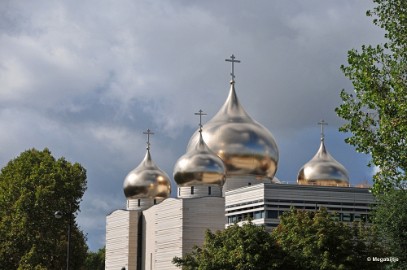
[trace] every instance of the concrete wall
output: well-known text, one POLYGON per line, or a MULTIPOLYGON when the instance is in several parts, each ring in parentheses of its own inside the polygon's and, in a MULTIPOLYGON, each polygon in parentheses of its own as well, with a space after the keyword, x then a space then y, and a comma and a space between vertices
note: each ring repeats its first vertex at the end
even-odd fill
POLYGON ((203 244, 206 230, 209 229, 213 231, 224 229, 225 224, 224 205, 224 198, 220 197, 203 197, 199 198, 179 199, 171 198, 167 199, 161 203, 143 211, 143 229, 145 237, 143 241, 143 269, 148 270, 180 270, 171 262, 174 257, 181 257, 185 254, 190 252, 195 245, 199 246, 203 244))
POLYGON ((136 270, 137 258, 137 230, 141 212, 137 211, 117 210, 106 217, 106 251, 105 270, 114 270, 121 269, 126 266, 126 270, 136 270))

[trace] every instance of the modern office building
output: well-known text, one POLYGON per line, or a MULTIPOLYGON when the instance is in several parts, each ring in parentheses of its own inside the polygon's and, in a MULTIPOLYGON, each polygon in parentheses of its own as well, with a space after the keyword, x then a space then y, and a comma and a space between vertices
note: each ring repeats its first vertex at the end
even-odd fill
MULTIPOLYGON (((321 145, 314 157, 299 170, 296 184, 284 184, 275 178, 279 158, 278 147, 270 131, 250 117, 240 104, 236 95, 233 65, 237 61, 233 56, 228 61, 232 63, 232 77, 228 98, 217 114, 203 127, 200 120, 200 127, 189 141, 186 153, 175 162, 173 178, 177 185, 176 190, 177 198, 169 198, 171 192, 170 177, 153 162, 150 151, 150 129, 146 133, 148 138, 146 155, 140 165, 129 173, 125 179, 123 187, 127 202, 126 209, 115 211, 108 215, 106 221, 106 270, 124 269, 128 270, 151 269, 159 270, 178 269, 171 262, 175 256, 180 257, 191 251, 194 245, 202 245, 206 229, 214 231, 223 229, 230 224, 252 218, 255 224, 262 224, 271 229, 279 224, 279 215, 293 206, 300 209, 313 210, 325 206, 340 221, 366 220, 374 199, 367 188, 350 187, 348 174, 345 168, 328 153, 325 146, 323 132, 324 122, 321 122, 321 145)), ((196 115, 202 116, 204 112, 200 111, 196 115)))

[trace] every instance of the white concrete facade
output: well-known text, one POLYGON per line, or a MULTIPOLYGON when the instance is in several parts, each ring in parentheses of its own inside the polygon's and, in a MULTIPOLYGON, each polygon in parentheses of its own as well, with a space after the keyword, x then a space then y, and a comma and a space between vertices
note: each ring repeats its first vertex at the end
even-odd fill
POLYGON ((195 245, 201 245, 204 241, 205 234, 206 230, 216 231, 224 229, 226 222, 224 210, 225 198, 219 197, 177 198, 170 198, 143 211, 139 210, 118 210, 107 216, 106 235, 106 269, 110 270, 126 268, 126 270, 136 270, 140 269, 151 270, 172 270, 179 269, 172 264, 172 260, 175 256, 180 257, 191 251, 195 245), (138 230, 142 231, 141 235, 138 230))
POLYGON ((106 221, 106 248, 105 269, 122 269, 124 266, 126 270, 137 270, 138 229, 141 212, 140 211, 116 210, 107 216, 106 221))

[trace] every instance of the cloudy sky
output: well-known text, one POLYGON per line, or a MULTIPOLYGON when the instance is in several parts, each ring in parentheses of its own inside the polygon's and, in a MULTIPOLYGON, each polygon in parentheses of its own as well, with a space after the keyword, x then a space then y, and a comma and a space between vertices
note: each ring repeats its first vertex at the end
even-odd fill
POLYGON ((63 156, 69 161, 81 163, 88 171, 88 186, 78 218, 79 223, 87 235, 90 248, 96 250, 104 245, 105 216, 115 209, 126 207, 122 188, 123 180, 127 173, 139 164, 145 153, 146 139, 142 132, 149 128, 156 133, 152 138, 152 157, 161 168, 171 176, 176 159, 184 153, 188 141, 200 121, 193 113, 202 108, 208 115, 203 122, 214 116, 228 95, 231 66, 225 60, 233 53, 242 62, 235 67, 237 93, 242 104, 250 115, 269 129, 274 135, 280 150, 280 160, 277 177, 283 181, 294 182, 299 168, 314 155, 319 145, 320 131, 317 122, 323 119, 330 124, 326 129, 326 145, 330 153, 348 169, 353 185, 372 178, 372 169, 365 166, 370 157, 355 152, 353 148, 344 143, 345 134, 338 133, 338 127, 344 122, 335 115, 334 108, 340 104, 339 91, 344 88, 351 91, 352 86, 339 69, 341 64, 346 64, 347 50, 366 44, 382 43, 383 34, 364 13, 373 6, 370 0, 338 0, 190 1, 186 0, 162 1, 121 0, 53 1, 14 1, 2 0, 0 7, 0 168, 27 149, 48 147, 56 158, 63 156))

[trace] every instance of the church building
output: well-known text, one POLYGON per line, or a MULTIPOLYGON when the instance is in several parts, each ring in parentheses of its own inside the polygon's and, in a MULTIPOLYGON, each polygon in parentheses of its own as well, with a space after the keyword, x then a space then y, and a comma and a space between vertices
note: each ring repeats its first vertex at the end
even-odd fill
POLYGON ((278 225, 280 215, 292 206, 301 209, 314 210, 324 206, 338 220, 348 222, 355 220, 367 220, 374 199, 368 188, 350 187, 347 169, 330 155, 325 146, 323 127, 326 122, 321 121, 321 144, 314 157, 299 170, 296 184, 284 184, 274 177, 278 167, 279 155, 278 147, 272 134, 268 129, 250 117, 239 102, 235 88, 234 63, 240 62, 233 56, 225 61, 232 62, 232 69, 229 95, 217 114, 203 126, 201 117, 205 114, 200 110, 197 114, 200 118, 200 127, 192 136, 188 144, 186 153, 175 162, 173 178, 177 186, 171 187, 170 177, 156 165, 150 152, 150 129, 145 132, 148 138, 146 155, 139 165, 126 176, 123 186, 125 196, 127 200, 126 209, 113 211, 106 219, 106 270, 160 270, 179 269, 171 262, 175 256, 181 257, 192 250, 194 245, 203 245, 205 230, 222 230, 230 224, 241 222, 250 217, 255 224, 264 225, 270 230, 278 225), (170 198, 171 188, 176 188, 177 198, 170 198))

